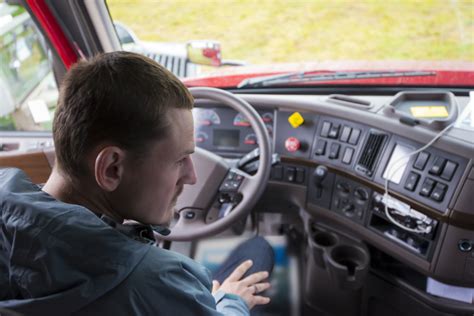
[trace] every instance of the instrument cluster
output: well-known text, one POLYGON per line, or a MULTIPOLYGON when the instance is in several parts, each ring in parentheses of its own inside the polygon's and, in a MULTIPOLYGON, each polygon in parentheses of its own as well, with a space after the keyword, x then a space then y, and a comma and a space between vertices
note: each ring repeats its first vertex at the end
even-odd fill
MULTIPOLYGON (((221 154, 230 156, 239 155, 246 153, 258 147, 257 138, 247 118, 240 113, 232 109, 224 107, 201 108, 197 107, 193 109, 194 120, 195 140, 196 146, 221 154)), ((270 137, 273 137, 274 129, 274 110, 257 110, 265 124, 270 137)))

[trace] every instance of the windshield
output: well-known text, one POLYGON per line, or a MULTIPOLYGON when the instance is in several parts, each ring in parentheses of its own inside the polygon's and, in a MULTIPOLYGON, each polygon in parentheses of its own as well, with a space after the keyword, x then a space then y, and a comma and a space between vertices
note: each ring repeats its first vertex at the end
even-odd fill
MULTIPOLYGON (((192 78, 233 76, 232 86, 237 87, 242 80, 251 77, 303 71, 350 71, 385 70, 407 71, 416 70, 437 72, 434 76, 371 79, 367 78, 340 81, 336 84, 352 82, 370 84, 389 83, 393 85, 440 85, 473 86, 474 38, 474 2, 468 1, 282 1, 134 1, 108 0, 108 6, 113 19, 121 22, 134 32, 139 40, 135 47, 125 47, 129 49, 145 51, 159 60, 164 56, 176 59, 183 58, 196 66, 192 70, 178 74, 190 85, 203 82, 192 78), (221 63, 217 66, 204 65, 186 50, 190 41, 205 40, 219 43, 221 63)), ((206 85, 228 86, 229 80, 205 81, 206 85)), ((303 84, 321 84, 325 82, 313 82, 306 80, 303 84)), ((287 85, 300 84, 294 80, 290 80, 287 85)))
MULTIPOLYGON (((329 86, 336 94, 338 86, 389 86, 402 91, 405 87, 465 88, 474 89, 474 1, 362 1, 228 0, 216 1, 212 0, 192 1, 108 0, 107 4, 123 49, 144 54, 165 66, 189 86, 205 86, 240 89, 251 89, 261 87, 329 86)), ((0 1, 0 131, 50 131, 58 96, 58 90, 52 70, 52 55, 43 37, 26 11, 19 6, 0 1)))

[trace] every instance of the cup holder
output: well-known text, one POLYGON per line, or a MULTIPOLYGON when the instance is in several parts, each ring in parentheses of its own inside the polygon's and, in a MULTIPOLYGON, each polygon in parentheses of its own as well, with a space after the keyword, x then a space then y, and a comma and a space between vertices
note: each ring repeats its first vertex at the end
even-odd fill
POLYGON ((330 247, 335 245, 338 241, 338 239, 336 235, 332 233, 324 232, 317 232, 313 237, 314 243, 321 247, 330 247))
POLYGON ((337 235, 329 232, 321 231, 317 231, 310 239, 310 243, 312 250, 313 254, 313 258, 316 264, 321 268, 325 268, 325 263, 324 254, 328 248, 332 247, 338 243, 338 239, 337 235))
POLYGON ((341 288, 354 290, 360 288, 363 284, 369 268, 370 257, 368 251, 361 247, 354 245, 338 245, 330 249, 326 255, 326 262, 332 279, 341 288))

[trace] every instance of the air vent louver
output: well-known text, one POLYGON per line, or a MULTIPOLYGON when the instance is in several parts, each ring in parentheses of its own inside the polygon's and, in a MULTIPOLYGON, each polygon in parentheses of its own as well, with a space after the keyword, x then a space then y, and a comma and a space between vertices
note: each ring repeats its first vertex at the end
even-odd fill
POLYGON ((378 159, 380 152, 383 147, 387 135, 375 132, 371 132, 368 137, 356 167, 356 171, 360 172, 370 177, 374 174, 373 173, 377 159, 378 159))
POLYGON ((363 99, 357 98, 350 96, 338 94, 331 94, 327 99, 328 102, 334 103, 346 106, 354 107, 356 108, 368 110, 368 109, 372 108, 372 106, 371 102, 363 99))

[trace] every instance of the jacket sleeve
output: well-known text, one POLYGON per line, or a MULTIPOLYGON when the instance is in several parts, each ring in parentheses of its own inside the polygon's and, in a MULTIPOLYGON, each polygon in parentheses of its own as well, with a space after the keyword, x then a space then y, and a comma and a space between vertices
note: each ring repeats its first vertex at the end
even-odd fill
POLYGON ((223 293, 216 299, 211 293, 211 275, 207 269, 188 258, 162 249, 152 249, 128 278, 112 291, 103 296, 86 309, 82 310, 80 315, 169 315, 186 316, 190 315, 197 316, 248 316, 249 312, 246 303, 239 297, 223 293))
MULTIPOLYGON (((185 262, 181 264, 161 272, 159 278, 164 283, 161 291, 156 291, 162 293, 165 288, 168 293, 160 297, 165 299, 160 306, 166 306, 167 311, 166 315, 185 315, 240 316, 249 316, 249 310, 246 304, 240 297, 219 291, 213 296, 210 291, 211 285, 210 275, 206 272, 193 269, 189 269, 185 262)), ((156 301, 156 298, 148 297, 151 302, 156 301)))
POLYGON ((214 298, 216 302, 216 310, 224 315, 228 316, 232 316, 249 315, 249 310, 247 305, 242 298, 236 295, 226 293, 222 291, 218 291, 213 294, 214 298))
POLYGON ((211 277, 209 271, 188 258, 179 258, 179 260, 161 261, 161 268, 152 263, 157 261, 144 259, 142 269, 137 269, 132 275, 128 283, 132 288, 126 290, 133 303, 133 307, 129 314, 135 314, 150 315, 158 313, 162 315, 170 315, 223 316, 249 316, 249 311, 247 305, 240 297, 220 292, 218 297, 211 295, 211 277))

